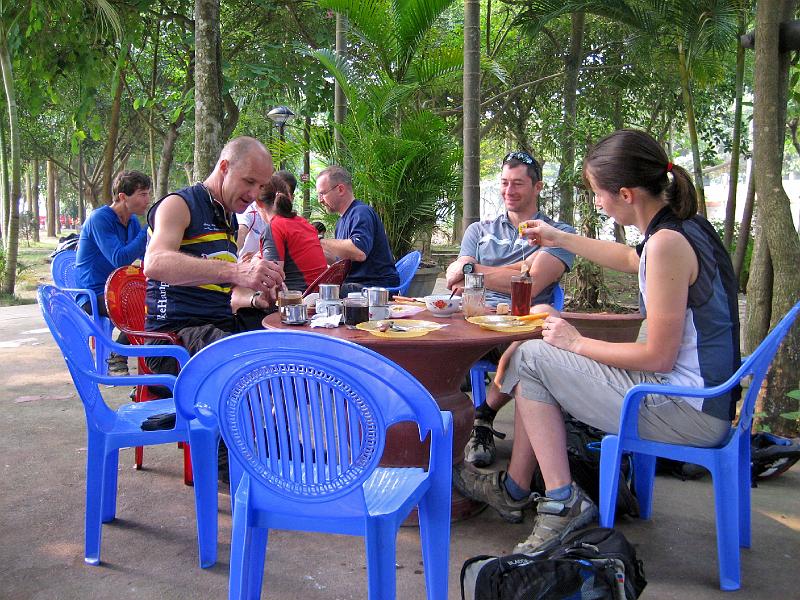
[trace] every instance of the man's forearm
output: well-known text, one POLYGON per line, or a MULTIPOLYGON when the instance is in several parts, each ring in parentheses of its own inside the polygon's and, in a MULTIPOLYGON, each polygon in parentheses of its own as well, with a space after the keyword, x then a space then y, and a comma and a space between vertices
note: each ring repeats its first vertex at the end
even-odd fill
POLYGON ((161 281, 171 285, 178 285, 187 286, 209 284, 231 283, 234 278, 235 263, 219 260, 198 258, 176 251, 162 251, 157 253, 149 253, 145 254, 144 269, 145 275, 149 278, 161 281))
POLYGON ((361 250, 349 239, 324 239, 320 241, 327 258, 328 256, 338 259, 348 259, 360 262, 366 261, 366 254, 361 250))

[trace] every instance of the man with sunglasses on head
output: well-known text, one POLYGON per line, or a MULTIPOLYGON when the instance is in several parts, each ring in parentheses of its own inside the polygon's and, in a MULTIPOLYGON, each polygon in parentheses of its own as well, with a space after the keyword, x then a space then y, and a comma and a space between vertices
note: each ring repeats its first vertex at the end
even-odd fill
POLYGON ((320 239, 327 260, 329 264, 342 259, 350 259, 352 263, 351 269, 341 289, 341 296, 372 286, 387 287, 395 287, 399 285, 399 277, 383 224, 375 209, 355 199, 352 187, 352 176, 343 168, 335 165, 326 168, 317 176, 316 187, 319 202, 329 212, 341 215, 335 226, 335 239, 320 239))
MULTIPOLYGON (((153 205, 147 215, 150 235, 144 259, 144 271, 147 278, 145 327, 148 331, 175 332, 191 355, 214 341, 246 329, 246 325, 237 319, 234 312, 244 306, 264 309, 269 306, 284 278, 283 270, 274 262, 257 259, 237 263, 236 233, 237 227, 236 213, 244 212, 259 195, 274 171, 270 152, 257 140, 249 136, 231 139, 224 147, 213 171, 204 181, 169 194, 153 205)), ((173 358, 147 359, 151 369, 159 373, 177 373, 178 367, 173 358)))
MULTIPOLYGON (((487 305, 493 307, 502 302, 510 303, 511 276, 521 274, 523 259, 533 281, 532 302, 534 312, 556 312, 552 307, 554 289, 564 272, 571 268, 575 255, 560 248, 532 246, 519 233, 519 224, 531 219, 541 220, 559 229, 574 233, 574 227, 555 221, 539 211, 538 198, 543 186, 540 165, 528 152, 518 151, 507 154, 503 160, 500 181, 500 189, 506 211, 494 219, 481 221, 471 224, 464 233, 458 259, 448 266, 446 274, 448 288, 458 290, 464 286, 464 265, 471 264, 474 272, 484 274, 487 305)), ((494 463, 495 451, 493 421, 498 410, 510 400, 510 396, 501 393, 493 384, 487 394, 487 401, 477 409, 473 430, 466 449, 465 460, 481 467, 494 463)), ((497 361, 502 352, 494 351, 487 358, 497 361)))

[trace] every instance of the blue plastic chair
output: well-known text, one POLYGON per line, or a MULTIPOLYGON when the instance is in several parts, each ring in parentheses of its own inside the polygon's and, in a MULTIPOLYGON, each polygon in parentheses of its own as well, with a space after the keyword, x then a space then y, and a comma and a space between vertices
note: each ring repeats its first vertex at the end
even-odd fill
POLYGON ((175 391, 183 405, 185 395, 193 395, 198 418, 209 428, 218 423, 229 453, 229 461, 240 471, 231 480, 234 499, 229 598, 260 598, 269 528, 337 533, 365 537, 369 599, 394 600, 396 583, 396 537, 400 524, 417 506, 428 600, 447 599, 450 519, 452 448, 452 415, 440 410, 428 391, 406 371, 375 352, 349 342, 309 332, 253 331, 222 339, 197 353, 179 373, 175 391), (388 427, 402 421, 417 423, 420 441, 430 440, 430 455, 428 467, 379 468, 388 427))
POLYGON ((420 264, 422 256, 419 251, 412 251, 404 256, 396 262, 396 268, 398 272, 400 283, 398 287, 392 287, 386 288, 392 293, 396 295, 403 295, 407 294, 408 290, 420 264))
POLYGON ((623 452, 633 452, 633 480, 642 519, 649 519, 651 515, 656 456, 702 465, 711 472, 714 488, 720 585, 721 590, 735 590, 740 588, 740 564, 739 547, 751 547, 751 481, 750 434, 755 403, 768 368, 782 340, 790 329, 800 310, 799 301, 729 379, 723 384, 709 388, 693 388, 653 384, 638 384, 628 391, 623 403, 619 434, 605 436, 601 443, 600 486, 600 525, 612 528, 614 521, 620 461, 623 452), (746 376, 753 376, 740 410, 738 425, 732 428, 725 442, 715 448, 702 448, 642 440, 638 435, 639 402, 649 394, 667 394, 673 396, 700 398, 717 396, 730 390, 746 376))
POLYGON ((109 353, 105 343, 105 339, 111 339, 113 331, 113 324, 108 317, 101 316, 98 310, 97 295, 91 290, 77 287, 75 275, 76 250, 68 249, 60 252, 54 256, 51 265, 51 273, 55 286, 70 293, 75 301, 83 297, 88 298, 91 308, 93 318, 106 336, 95 338, 96 353, 95 354, 97 367, 101 374, 107 373, 107 360, 109 353))
MULTIPOLYGON (((189 422, 182 412, 178 411, 175 427, 169 430, 143 431, 140 426, 149 416, 176 411, 172 398, 139 403, 129 403, 114 409, 106 405, 97 384, 129 386, 138 385, 160 385, 173 388, 175 377, 170 375, 109 376, 99 373, 93 361, 89 338, 103 335, 96 324, 74 301, 70 294, 53 286, 45 285, 38 289, 38 301, 47 324, 62 353, 85 411, 88 438, 87 449, 85 529, 85 563, 99 565, 100 557, 102 524, 115 519, 118 463, 119 450, 123 448, 189 441, 189 422)), ((138 346, 121 345, 109 340, 108 345, 113 351, 125 356, 171 356, 184 365, 190 357, 184 347, 168 345, 138 346)), ((212 470, 195 467, 196 495, 209 488, 207 480, 217 481, 216 455, 215 451, 212 470)), ((200 548, 210 545, 205 539, 200 539, 200 548)), ((208 506, 209 500, 205 498, 197 506, 208 506)), ((214 489, 213 499, 215 504, 217 496, 214 489)), ((216 524, 216 505, 213 517, 216 524)), ((202 515, 198 509, 198 522, 202 515)), ((202 532, 198 526, 198 537, 202 532)), ((201 551, 201 565, 204 557, 201 551)), ((213 541, 216 549, 216 536, 213 541)))
MULTIPOLYGON (((487 373, 495 371, 497 366, 494 362, 487 360, 479 360, 471 367, 470 374, 470 381, 473 398, 473 403, 476 409, 486 401, 486 394, 485 377, 487 373)), ((564 291, 560 284, 556 284, 553 290, 553 301, 552 306, 557 310, 562 311, 564 304, 564 291)))

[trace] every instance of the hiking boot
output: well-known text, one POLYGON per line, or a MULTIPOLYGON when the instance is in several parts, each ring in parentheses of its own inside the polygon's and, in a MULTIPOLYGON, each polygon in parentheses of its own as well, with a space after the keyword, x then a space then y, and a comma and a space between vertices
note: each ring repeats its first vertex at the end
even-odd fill
POLYGON ((498 472, 483 473, 464 463, 453 467, 453 484, 458 491, 466 497, 487 504, 498 512, 503 519, 511 523, 520 523, 523 519, 522 511, 533 504, 533 499, 529 497, 519 500, 513 500, 506 490, 504 483, 506 473, 502 471, 498 472))
POLYGON ((488 467, 494 463, 496 455, 495 436, 503 439, 506 435, 494 430, 490 421, 480 419, 476 419, 469 439, 465 449, 465 461, 472 464, 477 467, 488 467))
POLYGON ((129 375, 128 362, 127 357, 112 352, 107 360, 108 375, 125 376, 129 375))
POLYGON ((537 515, 532 533, 526 540, 514 548, 514 553, 534 554, 549 550, 561 543, 567 535, 592 523, 598 517, 598 510, 595 504, 583 490, 573 482, 571 486, 571 494, 567 500, 555 500, 535 494, 534 498, 537 505, 537 515))

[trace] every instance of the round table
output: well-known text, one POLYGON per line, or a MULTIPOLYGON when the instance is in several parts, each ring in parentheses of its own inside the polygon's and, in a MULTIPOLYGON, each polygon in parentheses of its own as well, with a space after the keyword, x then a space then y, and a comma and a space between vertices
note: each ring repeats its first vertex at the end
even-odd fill
MULTIPOLYGON (((447 324, 446 327, 417 338, 381 338, 364 331, 340 326, 332 329, 282 324, 277 312, 263 318, 264 329, 281 329, 309 331, 347 340, 371 349, 395 362, 417 378, 429 391, 441 409, 452 411, 454 428, 453 451, 453 465, 462 462, 474 419, 474 407, 468 396, 460 389, 472 365, 494 347, 515 341, 541 337, 541 329, 519 333, 509 333, 486 330, 466 321, 460 312, 446 318, 434 317, 426 309, 412 318, 447 324)), ((382 466, 426 466, 428 458, 427 447, 419 442, 419 437, 414 424, 402 423, 391 427, 387 434, 386 446, 381 462, 382 466)), ((452 515, 454 519, 463 518, 475 512, 476 504, 453 491, 452 515)), ((396 319, 400 325, 403 319, 396 319)))

